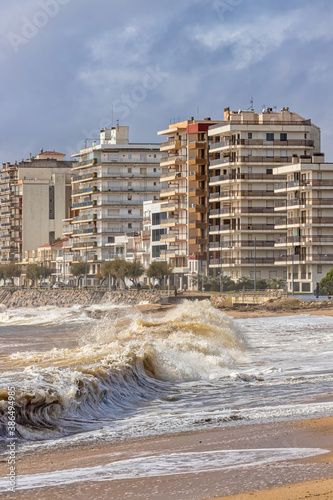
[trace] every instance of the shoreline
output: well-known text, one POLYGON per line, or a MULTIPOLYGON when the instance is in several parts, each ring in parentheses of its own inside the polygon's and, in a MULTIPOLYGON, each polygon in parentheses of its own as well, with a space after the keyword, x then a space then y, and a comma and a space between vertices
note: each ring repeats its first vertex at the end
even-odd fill
MULTIPOLYGON (((34 489, 18 490, 14 493, 4 493, 2 498, 23 499, 57 499, 65 494, 66 498, 85 500, 91 498, 119 500, 125 498, 139 498, 197 500, 217 499, 244 500, 248 499, 263 500, 282 500, 301 499, 306 497, 291 496, 297 491, 318 491, 318 485, 326 491, 333 488, 333 417, 325 417, 317 419, 251 424, 160 436, 117 443, 102 443, 76 446, 17 456, 17 467, 18 475, 48 473, 62 470, 101 466, 115 462, 143 457, 169 456, 173 454, 216 452, 238 450, 243 450, 245 456, 255 450, 280 449, 291 450, 308 448, 328 450, 325 454, 303 458, 293 458, 255 464, 248 462, 230 467, 204 470, 195 470, 180 474, 176 472, 163 475, 122 479, 90 481, 82 479, 73 483, 34 489), (276 488, 282 486, 290 496, 276 496, 276 488), (155 492, 152 497, 147 496, 147 491, 155 492)), ((5 477, 7 464, 0 461, 0 476, 5 477)), ((332 497, 316 496, 317 500, 329 499, 332 497)))
MULTIPOLYGON (((243 422, 209 430, 199 430, 112 443, 76 444, 62 448, 31 452, 20 456, 18 448, 17 461, 17 475, 50 473, 57 471, 103 466, 113 462, 133 460, 143 456, 156 457, 174 454, 219 452, 226 450, 242 450, 250 452, 271 449, 319 448, 330 450, 326 454, 305 458, 284 458, 280 461, 236 466, 203 471, 194 469, 191 473, 171 473, 154 476, 95 481, 83 479, 74 483, 3 493, 1 498, 37 500, 66 498, 87 500, 93 498, 119 500, 124 498, 162 500, 176 499, 189 500, 301 500, 305 498, 317 500, 332 500, 333 493, 333 416, 306 420, 289 420, 258 424, 243 422), (147 496, 147 492, 154 492, 153 496, 147 496)), ((235 319, 305 315, 333 316, 333 307, 309 308, 305 310, 252 310, 219 309, 235 319)), ((133 304, 133 308, 145 314, 162 315, 174 308, 175 304, 163 305, 159 303, 133 304)), ((0 462, 0 474, 2 478, 8 474, 8 466, 3 458, 0 462)), ((333 392, 327 394, 327 401, 333 401, 333 392)))

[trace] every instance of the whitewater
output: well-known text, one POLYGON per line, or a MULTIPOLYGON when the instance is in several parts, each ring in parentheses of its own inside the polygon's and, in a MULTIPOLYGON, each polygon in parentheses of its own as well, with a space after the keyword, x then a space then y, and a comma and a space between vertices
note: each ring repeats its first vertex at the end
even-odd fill
POLYGON ((93 319, 88 308, 75 307, 64 309, 57 308, 15 309, 3 311, 0 315, 0 451, 4 452, 8 440, 6 412, 9 388, 15 388, 17 435, 21 453, 91 443, 120 441, 181 432, 278 420, 310 418, 332 414, 333 405, 326 396, 332 389, 333 326, 331 317, 298 316, 234 320, 205 301, 195 302, 185 301, 180 305, 160 315, 143 313, 132 307, 104 306, 105 318, 98 320, 93 319))

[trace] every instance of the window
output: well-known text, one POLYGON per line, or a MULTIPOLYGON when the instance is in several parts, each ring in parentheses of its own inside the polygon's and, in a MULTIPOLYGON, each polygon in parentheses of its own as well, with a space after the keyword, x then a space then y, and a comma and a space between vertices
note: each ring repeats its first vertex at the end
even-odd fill
POLYGON ((280 133, 280 141, 287 141, 287 133, 280 133))
POLYGON ((158 183, 154 182, 154 186, 158 185, 156 184, 158 183))
POLYGON ((322 265, 318 265, 317 268, 317 272, 318 274, 322 274, 322 265))
POLYGON ((109 244, 110 243, 114 243, 115 241, 115 237, 111 237, 113 236, 107 238, 109 244))
POLYGON ((252 168, 250 165, 248 168, 248 173, 252 173, 252 168))
POLYGON ((248 133, 248 139, 252 139, 252 133, 248 133))
POLYGON ((267 150, 266 153, 266 157, 273 157, 274 155, 274 151, 272 150, 267 150))
POLYGON ((155 168, 153 168, 153 172, 156 172, 158 170, 155 168))
POLYGON ((274 133, 266 133, 266 140, 269 141, 274 141, 274 133))
POLYGON ((280 157, 287 157, 287 150, 281 150, 280 153, 280 157))
POLYGON ((248 150, 248 156, 252 156, 252 150, 248 150))
POLYGON ((140 168, 140 175, 146 175, 147 171, 147 169, 143 167, 144 168, 140 168))
POLYGON ((128 173, 132 173, 132 168, 128 168, 128 173))
POLYGON ((132 223, 128 223, 128 228, 131 229, 132 227, 132 223))
POLYGON ((158 155, 154 154, 154 158, 157 158, 157 156, 158 155))
POLYGON ((132 154, 128 154, 128 159, 132 159, 132 154))
POLYGON ((132 195, 130 194, 128 194, 127 198, 128 200, 132 200, 132 195))
POLYGON ((266 174, 271 175, 273 174, 273 169, 269 168, 266 169, 266 174))
POLYGON ((128 209, 128 214, 132 214, 132 210, 130 209, 128 209))
POLYGON ((165 228, 162 228, 158 229, 153 229, 152 232, 152 241, 160 241, 160 237, 162 234, 166 234, 167 229, 165 228))
POLYGON ((160 225, 160 213, 153 213, 152 216, 152 225, 160 225))

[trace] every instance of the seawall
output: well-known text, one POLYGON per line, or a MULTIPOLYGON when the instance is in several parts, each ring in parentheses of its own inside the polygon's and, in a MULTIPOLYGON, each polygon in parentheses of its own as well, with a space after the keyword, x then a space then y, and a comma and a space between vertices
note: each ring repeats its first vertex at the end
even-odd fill
POLYGON ((122 304, 130 304, 135 305, 143 302, 153 304, 160 303, 160 293, 155 290, 132 290, 117 291, 101 290, 78 289, 68 290, 45 290, 33 289, 13 290, 8 289, 0 291, 0 303, 9 308, 24 307, 39 307, 46 306, 69 307, 74 305, 89 306, 95 304, 103 304, 107 303, 122 304))

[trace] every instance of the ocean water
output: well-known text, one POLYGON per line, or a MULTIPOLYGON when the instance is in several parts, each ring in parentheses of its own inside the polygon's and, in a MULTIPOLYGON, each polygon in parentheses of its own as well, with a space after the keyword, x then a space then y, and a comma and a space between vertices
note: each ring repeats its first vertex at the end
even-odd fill
MULTIPOLYGON (((0 452, 5 452, 7 440, 7 408, 8 388, 14 388, 16 401, 16 433, 21 453, 82 443, 117 442, 134 438, 284 419, 310 418, 332 414, 333 406, 332 398, 333 376, 333 322, 331 317, 305 315, 284 317, 234 320, 205 302, 185 302, 162 316, 142 314, 132 308, 105 306, 108 315, 101 320, 91 319, 89 310, 78 307, 65 309, 49 308, 5 310, 0 315, 0 452)), ((209 467, 217 461, 222 466, 240 459, 224 455, 203 458, 209 467)), ((125 478, 128 464, 124 463, 116 473, 125 478)), ((185 462, 197 459, 192 456, 177 460, 185 462)), ((89 473, 94 476, 100 472, 93 470, 89 473)))

